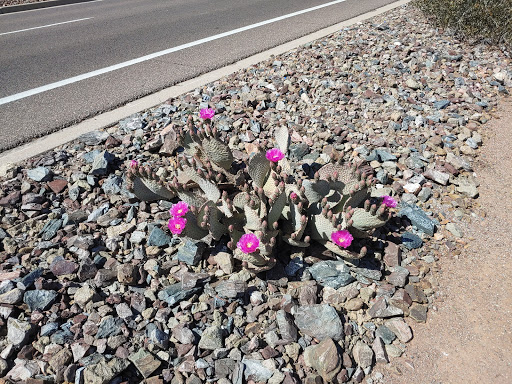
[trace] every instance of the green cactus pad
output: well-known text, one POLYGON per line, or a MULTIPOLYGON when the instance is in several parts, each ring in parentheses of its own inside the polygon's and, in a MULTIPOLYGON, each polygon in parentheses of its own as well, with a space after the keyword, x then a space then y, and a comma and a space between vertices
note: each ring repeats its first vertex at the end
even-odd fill
POLYGON ((263 187, 269 175, 270 167, 270 163, 263 152, 258 152, 253 155, 249 160, 247 170, 250 176, 253 181, 254 186, 263 187))
POLYGON ((277 144, 280 150, 285 154, 287 153, 289 144, 289 135, 288 128, 284 126, 280 126, 274 130, 274 137, 277 144))
POLYGON ((233 162, 233 156, 231 151, 228 145, 215 138, 211 137, 207 137, 201 141, 203 151, 208 159, 214 163, 227 170, 230 169, 233 162))
POLYGON ((143 178, 135 176, 132 182, 131 190, 140 200, 149 202, 153 201, 162 200, 169 200, 173 199, 176 195, 173 191, 163 186, 156 180, 143 178))
POLYGON ((356 208, 351 218, 353 221, 352 227, 358 230, 362 231, 366 231, 374 229, 382 226, 386 224, 387 220, 384 219, 377 215, 373 215, 369 212, 364 209, 360 208, 356 208))
POLYGON ((359 253, 354 252, 341 248, 337 245, 330 241, 320 241, 327 249, 339 256, 343 258, 350 259, 360 259, 365 256, 364 255, 359 253))

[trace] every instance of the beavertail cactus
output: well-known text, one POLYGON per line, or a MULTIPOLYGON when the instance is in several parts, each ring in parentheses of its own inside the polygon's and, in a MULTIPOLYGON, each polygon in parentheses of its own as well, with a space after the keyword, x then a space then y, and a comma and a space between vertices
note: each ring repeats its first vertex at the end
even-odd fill
POLYGON ((129 187, 138 198, 145 201, 166 200, 179 200, 170 210, 169 229, 172 233, 198 240, 208 241, 224 239, 236 258, 242 261, 243 265, 256 272, 271 269, 276 262, 274 247, 281 241, 295 247, 308 247, 313 240, 319 242, 338 256, 351 259, 363 257, 367 251, 364 246, 357 253, 350 249, 353 239, 368 237, 374 229, 385 225, 390 216, 389 208, 397 205, 391 197, 383 198, 378 204, 370 201, 369 189, 373 183, 372 176, 364 172, 364 167, 356 164, 329 163, 323 166, 310 178, 301 170, 294 170, 287 158, 290 137, 286 126, 274 129, 275 144, 266 150, 267 143, 263 143, 256 152, 251 154, 245 164, 233 163, 234 159, 231 148, 219 138, 217 130, 212 127, 213 110, 201 111, 201 117, 204 121, 195 126, 192 116, 187 120, 187 129, 179 131, 178 138, 183 150, 166 170, 157 174, 147 165, 140 165, 136 160, 130 163, 128 169, 129 187))

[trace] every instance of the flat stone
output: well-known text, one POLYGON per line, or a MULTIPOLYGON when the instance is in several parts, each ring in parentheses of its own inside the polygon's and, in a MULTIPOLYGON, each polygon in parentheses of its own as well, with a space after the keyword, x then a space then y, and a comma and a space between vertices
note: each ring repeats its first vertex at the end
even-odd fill
POLYGON ((409 316, 417 322, 423 323, 426 322, 427 318, 427 307, 428 306, 415 303, 413 303, 409 309, 409 316))
POLYGON ((93 131, 84 134, 78 137, 78 140, 83 143, 90 146, 97 145, 98 145, 104 142, 108 139, 109 135, 107 132, 103 131, 93 131))
POLYGON ((14 305, 19 303, 23 300, 24 291, 18 288, 17 288, 10 290, 0 295, 0 304, 5 304, 14 305))
POLYGON ((343 326, 340 318, 336 310, 332 307, 326 304, 319 304, 315 305, 302 306, 297 309, 294 314, 294 319, 295 323, 302 333, 306 334, 319 340, 330 338, 334 340, 340 340, 344 337, 343 326))
POLYGON ((89 365, 84 369, 83 373, 83 377, 84 383, 91 384, 108 384, 116 376, 123 371, 128 367, 130 363, 128 359, 113 358, 113 359, 107 362, 102 356, 100 361, 94 364, 89 365))
POLYGON ((244 374, 245 380, 251 380, 251 379, 255 382, 267 382, 271 378, 273 374, 273 370, 270 369, 264 366, 260 360, 245 359, 241 362, 245 365, 244 374))
POLYGON ((435 226, 435 222, 419 207, 407 204, 401 204, 401 208, 397 215, 400 217, 406 216, 417 229, 431 236, 434 234, 435 226))
POLYGON ((181 283, 178 283, 171 285, 158 292, 158 298, 163 301, 167 302, 170 307, 177 303, 190 297, 194 294, 200 291, 200 288, 184 289, 183 288, 181 283))
POLYGON ((28 172, 27 173, 27 177, 33 180, 38 182, 47 181, 51 179, 53 175, 53 174, 50 169, 49 169, 45 167, 37 167, 26 171, 28 172))
POLYGON ((225 252, 220 252, 214 256, 214 259, 217 265, 223 272, 227 274, 231 274, 233 273, 234 263, 234 259, 232 254, 225 252))
POLYGON ((423 174, 423 176, 429 179, 434 181, 439 184, 443 185, 447 185, 450 177, 451 176, 447 173, 441 172, 433 169, 427 169, 423 174))
POLYGON ((292 317, 283 310, 281 309, 276 312, 276 320, 279 330, 281 337, 285 342, 289 343, 297 341, 297 328, 294 323, 292 317))
POLYGON ((50 307, 55 301, 58 295, 57 291, 51 290, 33 290, 25 292, 24 297, 24 301, 28 306, 31 312, 32 311, 38 310, 45 311, 50 308, 50 307))
POLYGON ((28 322, 22 321, 9 317, 7 320, 7 338, 8 342, 13 344, 15 348, 20 347, 24 345, 28 342, 33 330, 33 326, 28 322))
POLYGON ((306 365, 313 368, 321 375, 325 382, 331 382, 336 376, 342 368, 342 359, 339 346, 330 338, 326 338, 317 345, 307 347, 304 352, 304 361, 306 365))
POLYGON ((187 240, 184 245, 183 245, 178 249, 178 253, 177 257, 179 261, 183 262, 189 265, 195 266, 198 265, 202 258, 203 253, 207 245, 203 242, 196 242, 191 240, 187 240))
POLYGON ((122 333, 121 325, 124 323, 122 319, 118 318, 115 318, 111 316, 107 316, 102 319, 99 326, 98 330, 95 336, 98 339, 103 338, 107 338, 111 336, 115 336, 122 333))
POLYGON ((406 285, 408 276, 409 276, 409 270, 403 267, 399 266, 396 266, 392 268, 393 272, 385 278, 391 284, 397 287, 403 287, 406 285))
POLYGON ((244 294, 247 289, 247 282, 240 280, 224 280, 215 286, 215 290, 221 297, 230 298, 235 298, 240 295, 244 294))
POLYGON ((108 168, 111 163, 113 163, 116 158, 114 155, 107 151, 103 151, 95 157, 93 161, 91 169, 89 173, 92 175, 106 175, 108 172, 108 168))
POLYGON ((220 326, 214 324, 204 330, 201 336, 198 346, 199 348, 209 350, 213 350, 224 347, 223 332, 220 326))
POLYGON ((367 344, 360 340, 359 340, 353 348, 352 352, 354 359, 359 366, 364 369, 373 365, 373 361, 374 355, 373 351, 367 344))
MULTIPOLYGON (((375 332, 375 336, 381 338, 384 343, 387 344, 391 344, 396 338, 396 337, 395 333, 390 330, 386 325, 380 325, 375 332)), ((401 320, 401 319, 396 318, 396 319, 401 320)), ((395 319, 394 317, 392 320, 395 319)))
POLYGON ((48 183, 49 188, 55 193, 58 194, 64 190, 66 188, 67 184, 67 180, 61 179, 56 179, 48 183))
POLYGON ((408 249, 415 249, 420 248, 423 244, 423 240, 418 236, 410 232, 404 232, 401 236, 401 240, 403 245, 408 249))
POLYGON ((425 294, 419 285, 415 284, 408 284, 405 286, 405 290, 410 298, 413 302, 422 303, 426 303, 427 299, 425 294))
POLYGON ((380 337, 376 337, 373 342, 372 345, 372 349, 375 355, 375 359, 376 363, 385 363, 383 364, 389 363, 389 361, 385 347, 383 341, 380 337))
POLYGON ((347 285, 356 280, 350 273, 350 268, 342 261, 333 261, 329 260, 327 261, 321 261, 316 263, 308 269, 311 275, 319 284, 336 289, 347 285))
POLYGON ((385 264, 389 267, 393 267, 398 266, 400 265, 402 260, 401 255, 401 251, 400 247, 396 244, 390 241, 388 241, 384 250, 384 255, 383 260, 385 264))
POLYGON ((41 236, 42 240, 46 241, 50 240, 56 236, 58 230, 62 227, 63 221, 62 219, 53 219, 46 222, 46 223, 42 229, 39 234, 41 236))
POLYGON ((54 259, 50 267, 50 269, 55 276, 68 275, 72 274, 80 267, 75 262, 67 260, 61 257, 57 257, 59 258, 54 259))
POLYGON ((144 349, 140 349, 135 353, 131 354, 128 358, 135 366, 137 368, 144 378, 148 378, 155 371, 161 366, 161 362, 157 359, 149 352, 144 349))
POLYGON ((446 229, 453 235, 458 238, 462 238, 464 234, 463 235, 463 231, 459 228, 459 226, 451 222, 446 224, 446 229))
POLYGON ((403 311, 399 308, 394 307, 387 304, 387 298, 383 296, 377 298, 367 312, 370 317, 375 318, 383 318, 403 315, 403 311))
POLYGON ((74 301, 79 305, 83 307, 88 302, 92 299, 96 291, 87 285, 84 285, 76 290, 74 296, 74 301))
POLYGON ((408 324, 404 320, 400 318, 393 318, 386 321, 385 325, 389 330, 395 334, 402 343, 406 343, 410 341, 413 336, 412 331, 408 324))
POLYGON ((159 247, 168 246, 172 239, 172 238, 161 229, 160 228, 155 226, 152 230, 149 236, 147 244, 150 246, 155 246, 159 247))

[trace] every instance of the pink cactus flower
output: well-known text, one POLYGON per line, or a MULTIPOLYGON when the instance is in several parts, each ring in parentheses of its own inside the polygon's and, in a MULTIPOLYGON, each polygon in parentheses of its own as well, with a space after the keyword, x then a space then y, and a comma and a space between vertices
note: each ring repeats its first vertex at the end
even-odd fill
POLYGON ((393 197, 389 196, 383 196, 382 199, 382 203, 388 207, 391 208, 393 208, 397 206, 397 202, 393 197))
POLYGON ((214 117, 215 113, 215 109, 211 108, 203 108, 205 109, 201 109, 199 115, 201 119, 211 119, 214 117))
POLYGON ((269 161, 273 162, 277 162, 285 157, 284 156, 283 152, 280 149, 276 148, 274 148, 269 150, 266 153, 266 157, 269 161))
POLYGON ((183 201, 180 201, 172 206, 169 211, 170 215, 173 217, 181 217, 185 215, 188 211, 189 207, 187 203, 183 201))
POLYGON ((185 228, 187 221, 185 218, 179 217, 173 217, 169 220, 168 225, 168 227, 170 231, 174 234, 181 234, 182 232, 185 228))
POLYGON ((250 233, 241 236, 240 240, 237 244, 238 249, 239 249, 244 253, 251 253, 257 250, 259 246, 260 241, 259 240, 254 234, 250 233))
POLYGON ((291 200, 294 200, 298 198, 298 197, 297 193, 293 192, 291 192, 290 197, 291 200))
POLYGON ((129 164, 130 168, 134 168, 138 166, 138 161, 136 160, 131 160, 129 164))
POLYGON ((345 230, 342 230, 334 232, 331 235, 331 240, 336 244, 342 248, 348 248, 351 244, 353 240, 353 237, 349 231, 345 230))

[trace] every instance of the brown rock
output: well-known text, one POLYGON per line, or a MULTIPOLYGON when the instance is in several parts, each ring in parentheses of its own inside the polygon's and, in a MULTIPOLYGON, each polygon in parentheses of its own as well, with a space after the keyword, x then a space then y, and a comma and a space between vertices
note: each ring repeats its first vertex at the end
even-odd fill
POLYGON ((383 259, 385 263, 388 267, 392 267, 399 266, 401 263, 401 251, 398 245, 392 242, 388 241, 385 250, 384 258, 383 259))
POLYGON ((337 345, 331 338, 326 338, 320 343, 306 348, 304 354, 304 360, 305 364, 317 370, 317 371, 327 383, 334 379, 341 369, 341 355, 337 345))
POLYGON ((48 183, 48 187, 56 194, 60 193, 61 192, 65 189, 67 185, 67 181, 62 179, 56 179, 48 183))

